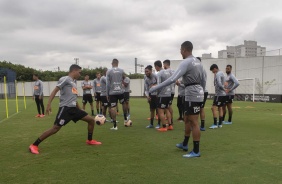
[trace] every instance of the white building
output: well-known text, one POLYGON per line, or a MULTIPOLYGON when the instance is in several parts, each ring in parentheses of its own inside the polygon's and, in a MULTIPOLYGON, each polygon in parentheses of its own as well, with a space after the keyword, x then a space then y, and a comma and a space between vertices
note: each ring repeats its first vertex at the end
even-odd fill
POLYGON ((266 48, 264 47, 259 46, 256 41, 250 41, 244 40, 244 44, 243 45, 231 46, 227 46, 225 50, 218 51, 218 58, 226 58, 243 57, 252 57, 261 56, 265 56, 265 54, 266 48), (226 55, 225 53, 226 51, 226 55))
POLYGON ((212 54, 210 53, 204 53, 206 54, 202 54, 202 59, 211 59, 212 58, 212 54))

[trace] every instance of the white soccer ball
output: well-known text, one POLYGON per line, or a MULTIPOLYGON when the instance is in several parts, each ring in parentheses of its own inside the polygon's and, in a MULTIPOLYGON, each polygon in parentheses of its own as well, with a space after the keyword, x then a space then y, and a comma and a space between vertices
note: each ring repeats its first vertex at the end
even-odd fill
POLYGON ((132 121, 130 120, 126 121, 128 122, 124 122, 124 126, 127 127, 133 126, 132 125, 132 121))
POLYGON ((95 116, 97 117, 94 118, 96 124, 99 125, 103 125, 105 123, 106 119, 104 115, 99 114, 95 116))

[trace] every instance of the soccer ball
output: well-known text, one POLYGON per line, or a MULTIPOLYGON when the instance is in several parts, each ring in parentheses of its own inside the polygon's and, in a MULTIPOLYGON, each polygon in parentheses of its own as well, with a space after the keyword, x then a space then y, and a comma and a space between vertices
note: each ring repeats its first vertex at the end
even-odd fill
POLYGON ((99 114, 95 116, 97 117, 94 118, 96 124, 99 125, 103 125, 105 123, 106 119, 104 115, 99 114))
POLYGON ((126 121, 128 122, 124 122, 124 126, 127 127, 133 126, 132 125, 132 121, 130 120, 126 121))

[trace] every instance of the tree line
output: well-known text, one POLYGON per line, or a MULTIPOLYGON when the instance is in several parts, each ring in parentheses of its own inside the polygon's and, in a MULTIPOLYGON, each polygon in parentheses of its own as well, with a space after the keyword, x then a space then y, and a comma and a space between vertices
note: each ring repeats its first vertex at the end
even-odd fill
MULTIPOLYGON (((58 81, 62 76, 66 76, 68 73, 68 71, 53 71, 45 70, 47 71, 37 70, 33 68, 23 66, 25 65, 18 64, 14 64, 10 62, 4 61, 0 61, 0 68, 5 68, 10 69, 16 72, 16 77, 17 81, 24 81, 28 82, 33 80, 32 78, 33 74, 38 74, 40 80, 45 81, 58 81)), ((101 72, 99 73, 103 73, 103 71, 107 68, 102 67, 98 67, 93 69, 86 68, 82 68, 81 76, 78 80, 83 80, 85 75, 88 74, 91 80, 96 78, 96 73, 101 72)), ((140 79, 144 78, 144 74, 130 74, 130 73, 126 75, 131 79, 140 79)))

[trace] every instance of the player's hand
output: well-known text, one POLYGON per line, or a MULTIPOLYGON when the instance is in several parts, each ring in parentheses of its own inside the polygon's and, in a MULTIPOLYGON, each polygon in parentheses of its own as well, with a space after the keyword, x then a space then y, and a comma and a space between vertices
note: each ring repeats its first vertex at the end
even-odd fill
POLYGON ((152 101, 151 100, 151 98, 149 97, 147 97, 148 102, 152 101))
POLYGON ((178 86, 180 85, 180 82, 178 80, 174 83, 178 86))
POLYGON ((230 91, 230 89, 225 89, 226 94, 228 94, 230 91))
POLYGON ((42 96, 39 96, 39 100, 43 99, 42 98, 42 96))
POLYGON ((149 93, 151 93, 155 91, 156 91, 156 86, 152 86, 149 90, 149 93))
POLYGON ((48 104, 46 110, 46 114, 49 115, 52 113, 51 104, 48 104))

